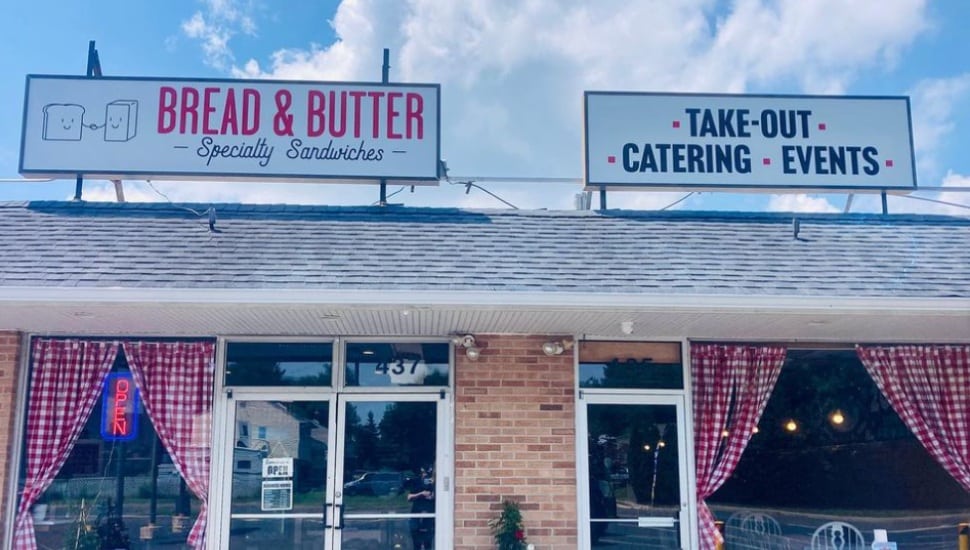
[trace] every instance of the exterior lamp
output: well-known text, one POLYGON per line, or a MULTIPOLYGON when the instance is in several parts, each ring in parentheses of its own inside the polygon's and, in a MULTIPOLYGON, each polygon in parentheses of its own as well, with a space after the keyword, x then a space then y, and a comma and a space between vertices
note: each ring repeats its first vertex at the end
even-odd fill
POLYGON ((457 347, 460 347, 464 349, 467 358, 472 361, 477 361, 480 356, 481 350, 476 344, 475 336, 469 334, 451 337, 451 343, 457 347))
POLYGON ((790 433, 794 433, 798 430, 798 426, 797 422, 793 419, 789 419, 784 425, 784 429, 790 433))
POLYGON ((542 346, 543 353, 548 356, 553 356, 560 355, 573 347, 573 342, 570 340, 562 340, 560 341, 555 341, 545 342, 542 346))
POLYGON ((836 427, 840 426, 844 424, 846 420, 844 415, 841 410, 837 409, 831 413, 829 417, 829 421, 836 427))

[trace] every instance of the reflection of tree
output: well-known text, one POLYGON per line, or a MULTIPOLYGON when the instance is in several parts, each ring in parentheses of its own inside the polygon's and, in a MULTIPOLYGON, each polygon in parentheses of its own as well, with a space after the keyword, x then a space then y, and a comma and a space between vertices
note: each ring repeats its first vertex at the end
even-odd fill
POLYGON ((930 458, 887 403, 852 350, 791 350, 760 421, 758 433, 754 434, 731 477, 714 496, 714 502, 729 502, 749 506, 777 506, 903 509, 922 507, 964 506, 970 497, 930 458), (842 424, 833 423, 830 414, 839 409, 844 419, 842 424), (794 432, 785 431, 784 424, 793 418, 798 426, 794 432))
POLYGON ((345 465, 344 476, 346 480, 352 479, 357 470, 363 469, 362 460, 359 449, 359 434, 361 426, 361 421, 355 405, 347 402, 346 406, 344 459, 345 465))
POLYGON ((436 450, 436 404, 427 402, 396 402, 388 404, 380 424, 381 444, 381 455, 386 459, 385 466, 398 471, 403 471, 433 464, 436 450))
POLYGON ((373 412, 367 412, 367 423, 356 427, 355 432, 356 448, 358 461, 357 466, 361 469, 378 469, 380 465, 380 459, 378 455, 378 448, 380 440, 380 436, 373 412))
POLYGON ((584 378, 581 383, 581 387, 592 388, 628 388, 677 389, 682 388, 682 365, 678 363, 662 363, 654 362, 648 358, 639 359, 633 358, 620 359, 616 358, 602 363, 583 363, 580 368, 584 378))
POLYGON ((679 502, 679 471, 674 407, 670 405, 594 405, 589 408, 590 460, 590 479, 621 479, 628 473, 628 481, 639 504, 674 504, 679 502), (662 440, 664 446, 660 453, 656 452, 657 446, 662 440), (662 425, 666 426, 663 435, 658 428, 662 425), (602 463, 594 465, 593 460, 602 463))
POLYGON ((911 435, 883 397, 853 351, 790 351, 759 425, 760 430, 750 443, 752 449, 795 449, 906 438, 911 435), (845 422, 839 426, 830 423, 830 414, 836 410, 844 414, 845 422), (782 428, 789 418, 796 420, 800 428, 794 433, 787 432, 782 428))
POLYGON ((268 362, 264 359, 256 358, 241 358, 231 362, 227 362, 226 372, 227 383, 241 386, 264 385, 270 386, 282 384, 285 372, 277 362, 268 362))

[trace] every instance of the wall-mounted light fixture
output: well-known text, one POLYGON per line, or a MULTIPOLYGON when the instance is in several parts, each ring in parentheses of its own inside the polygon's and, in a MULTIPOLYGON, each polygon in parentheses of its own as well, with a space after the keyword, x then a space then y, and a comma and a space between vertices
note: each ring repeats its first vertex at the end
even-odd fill
POLYGON ((476 344, 475 336, 469 334, 457 335, 451 338, 451 342, 457 348, 459 347, 464 349, 467 358, 472 361, 477 361, 480 356, 481 350, 476 344))
POLYGON ((555 341, 545 342, 542 346, 543 353, 548 356, 553 356, 560 355, 565 351, 571 349, 573 346, 573 340, 562 340, 560 341, 555 341))

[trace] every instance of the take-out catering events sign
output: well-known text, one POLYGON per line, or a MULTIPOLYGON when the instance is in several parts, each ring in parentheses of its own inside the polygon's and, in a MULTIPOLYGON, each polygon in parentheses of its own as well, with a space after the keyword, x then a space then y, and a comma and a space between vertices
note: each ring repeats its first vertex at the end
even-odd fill
POLYGON ((20 170, 23 175, 51 177, 80 174, 90 177, 175 179, 192 178, 334 181, 390 179, 432 184, 438 180, 440 88, 437 84, 391 84, 253 80, 207 80, 29 75, 27 79, 21 150, 20 170))
POLYGON ((735 95, 585 92, 585 180, 588 189, 661 188, 857 189, 862 190, 913 189, 916 185, 909 102, 907 97, 735 95))

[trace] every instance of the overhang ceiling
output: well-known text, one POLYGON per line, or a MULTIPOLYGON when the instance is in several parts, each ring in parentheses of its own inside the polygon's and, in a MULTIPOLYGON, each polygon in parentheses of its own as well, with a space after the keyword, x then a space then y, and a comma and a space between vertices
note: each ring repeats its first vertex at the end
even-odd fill
POLYGON ((331 300, 286 296, 272 302, 255 295, 252 300, 215 296, 208 300, 144 301, 128 298, 87 296, 82 299, 19 300, 0 296, 0 330, 16 330, 30 333, 114 336, 386 336, 443 336, 458 333, 489 334, 541 334, 572 335, 591 339, 678 340, 683 338, 720 340, 834 342, 970 342, 970 303, 965 300, 938 302, 829 302, 818 300, 719 299, 715 297, 698 297, 692 300, 625 300, 619 296, 609 303, 588 302, 582 299, 535 300, 531 303, 503 303, 500 296, 486 300, 470 296, 463 303, 459 295, 444 299, 407 302, 406 295, 382 302, 380 298, 331 300), (632 332, 625 334, 623 324, 632 321, 632 332))

